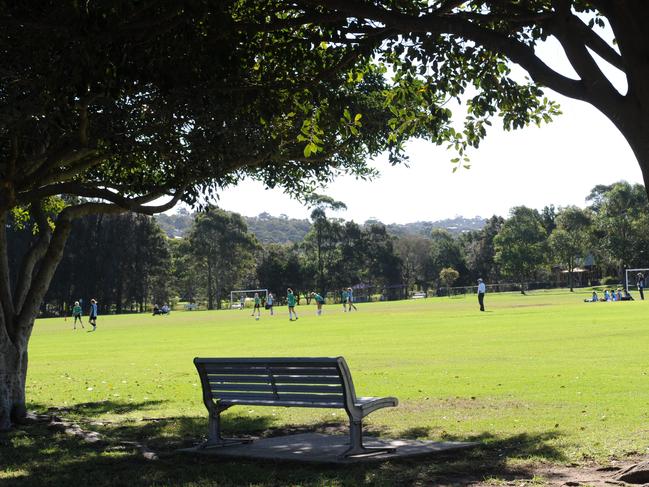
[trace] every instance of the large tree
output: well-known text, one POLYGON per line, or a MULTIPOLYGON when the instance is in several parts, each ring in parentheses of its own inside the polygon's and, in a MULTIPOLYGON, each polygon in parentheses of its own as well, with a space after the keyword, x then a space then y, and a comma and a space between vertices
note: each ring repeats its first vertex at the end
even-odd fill
POLYGON ((424 237, 417 235, 405 235, 398 238, 395 243, 395 252, 400 259, 402 264, 402 281, 406 286, 408 292, 413 290, 415 284, 426 291, 430 282, 434 277, 431 270, 433 267, 430 258, 430 240, 424 237))
POLYGON ((475 282, 479 277, 491 282, 499 281, 500 275, 499 269, 495 261, 494 238, 499 232, 504 222, 502 217, 493 215, 487 222, 483 228, 479 231, 473 231, 461 236, 461 241, 463 244, 467 266, 471 273, 471 282, 475 282))
POLYGON ((459 240, 452 235, 449 231, 445 229, 436 228, 431 231, 430 256, 431 265, 434 270, 434 277, 438 278, 442 269, 447 267, 452 268, 458 271, 460 275, 466 274, 466 266, 459 240))
MULTIPOLYGON (((466 98, 466 115, 462 138, 458 138, 453 127, 447 126, 447 135, 463 149, 467 145, 476 146, 485 134, 485 126, 494 115, 500 115, 506 129, 517 128, 532 122, 548 121, 556 112, 556 106, 546 100, 542 88, 547 87, 559 94, 591 104, 612 122, 627 140, 642 170, 645 185, 649 190, 649 83, 649 48, 645 23, 649 15, 649 3, 644 0, 298 0, 291 2, 266 0, 263 4, 276 4, 276 13, 267 17, 268 26, 281 25, 289 15, 292 23, 315 23, 314 38, 328 41, 346 49, 351 45, 390 65, 405 89, 422 90, 421 102, 431 103, 431 113, 444 119, 450 119, 447 101, 451 98, 466 98), (558 41, 577 77, 567 76, 551 67, 538 53, 537 47, 549 38, 558 41), (611 80, 611 73, 621 72, 628 87, 621 92, 611 80), (527 71, 531 82, 512 74, 512 63, 527 71)), ((394 108, 403 125, 416 123, 417 119, 403 106, 394 108)))
POLYGON ((518 280, 521 286, 521 293, 525 295, 525 284, 547 259, 547 234, 542 223, 542 218, 537 210, 521 206, 513 208, 510 212, 510 218, 505 221, 498 234, 494 239, 495 261, 501 266, 503 273, 518 280))
POLYGON ((254 264, 254 253, 258 248, 258 243, 254 236, 250 234, 243 219, 239 214, 227 212, 218 208, 212 207, 205 212, 197 214, 189 235, 190 251, 200 262, 199 266, 204 272, 208 309, 220 309, 224 291, 231 290, 237 282, 241 281, 247 270, 251 271, 257 268, 254 264))
MULTIPOLYGON (((312 39, 312 27, 298 27, 285 17, 283 26, 267 30, 262 24, 264 2, 219 1, 93 2, 27 0, 23 2, 2 2, 0 11, 3 39, 0 48, 0 431, 25 416, 25 388, 29 339, 37 313, 62 254, 74 218, 97 213, 120 213, 131 210, 150 214, 165 210, 181 200, 191 204, 249 176, 272 186, 282 186, 292 193, 307 192, 340 172, 370 173, 365 160, 388 149, 394 162, 400 159, 403 139, 387 123, 394 117, 383 104, 390 91, 381 72, 354 49, 330 49, 312 39), (36 231, 15 278, 10 278, 6 226, 22 219, 26 212, 35 223, 36 231)), ((417 130, 437 130, 434 119, 425 129, 421 124, 417 130)))
POLYGON ((592 202, 591 207, 595 214, 594 219, 594 228, 595 240, 598 252, 604 262, 611 264, 621 279, 624 274, 624 267, 646 267, 649 255, 647 249, 649 242, 649 203, 644 187, 638 184, 632 185, 626 182, 620 182, 607 186, 596 186, 587 199, 592 202))
POLYGON ((577 264, 577 259, 584 259, 589 251, 594 247, 591 230, 592 222, 592 217, 590 211, 571 206, 572 207, 561 208, 556 218, 556 226, 549 237, 549 246, 556 260, 562 265, 566 267, 568 272, 569 286, 571 293, 573 290, 573 272, 577 264))

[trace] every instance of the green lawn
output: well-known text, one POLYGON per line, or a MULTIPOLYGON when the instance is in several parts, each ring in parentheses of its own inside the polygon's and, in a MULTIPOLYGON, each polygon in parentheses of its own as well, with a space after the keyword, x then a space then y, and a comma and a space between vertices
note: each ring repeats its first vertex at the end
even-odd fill
MULTIPOLYGON (((360 395, 394 395, 400 399, 400 407, 378 411, 369 417, 366 429, 381 436, 435 439, 480 439, 485 448, 469 455, 468 463, 485 478, 533 461, 562 463, 600 461, 635 453, 647 454, 649 405, 649 341, 648 302, 582 303, 587 294, 556 291, 519 294, 487 295, 485 313, 478 312, 475 296, 358 305, 359 312, 344 313, 338 305, 325 305, 324 316, 316 317, 314 307, 299 306, 300 320, 291 323, 284 308, 255 322, 246 311, 176 312, 168 317, 137 315, 100 317, 97 332, 71 331, 71 320, 51 319, 38 321, 31 341, 27 394, 32 409, 65 408, 60 414, 113 438, 136 438, 169 450, 206 434, 206 413, 192 360, 194 356, 345 356, 360 395), (479 464, 503 457, 498 470, 479 464), (97 419, 106 424, 91 426, 97 419)), ((257 464, 243 470, 222 465, 215 477, 221 483, 264 485, 394 484, 395 478, 432 480, 445 473, 444 467, 415 464, 382 467, 381 476, 374 470, 352 469, 344 473, 331 469, 295 468, 273 464, 270 477, 257 464)), ((237 433, 276 434, 281 430, 334 428, 346 422, 345 411, 249 407, 233 407, 226 415, 226 427, 237 433)), ((17 431, 0 440, 0 454, 8 454, 10 467, 4 470, 0 461, 0 478, 22 479, 23 485, 42 480, 42 469, 31 469, 11 454, 11 447, 24 443, 26 454, 38 447, 40 441, 17 431)), ((211 485, 203 473, 177 472, 165 459, 143 477, 142 485, 171 483, 172 472, 186 485, 211 485)), ((65 463, 91 455, 59 436, 54 456, 65 463)), ((132 461, 133 452, 93 451, 94 457, 108 464, 132 461)), ((191 460, 194 464, 204 466, 205 460, 191 460)))

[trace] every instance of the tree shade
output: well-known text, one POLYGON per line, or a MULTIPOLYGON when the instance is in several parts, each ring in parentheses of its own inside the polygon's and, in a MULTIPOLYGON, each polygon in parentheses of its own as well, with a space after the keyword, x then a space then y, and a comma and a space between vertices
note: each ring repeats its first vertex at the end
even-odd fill
POLYGON ((0 52, 0 335, 0 369, 6 372, 0 380, 0 430, 25 416, 25 385, 28 343, 36 314, 59 262, 74 218, 97 213, 119 213, 132 210, 148 214, 163 211, 181 200, 193 205, 244 178, 254 178, 298 195, 305 194, 342 171, 368 176, 367 158, 388 150, 394 163, 403 158, 402 135, 392 136, 388 120, 394 117, 383 101, 390 90, 379 67, 351 50, 333 50, 312 41, 307 28, 298 26, 268 31, 257 22, 260 5, 230 0, 215 2, 162 0, 158 2, 7 2, 0 4, 0 16, 4 37, 0 52), (26 253, 15 281, 9 278, 6 225, 27 221, 34 222, 37 236, 26 253))

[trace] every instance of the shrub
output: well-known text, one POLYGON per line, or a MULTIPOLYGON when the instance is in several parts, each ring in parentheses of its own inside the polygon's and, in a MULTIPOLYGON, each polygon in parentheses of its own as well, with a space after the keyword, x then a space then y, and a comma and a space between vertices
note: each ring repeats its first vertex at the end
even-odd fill
POLYGON ((602 278, 600 282, 601 284, 602 285, 606 285, 619 284, 620 280, 616 277, 611 276, 607 276, 602 278))

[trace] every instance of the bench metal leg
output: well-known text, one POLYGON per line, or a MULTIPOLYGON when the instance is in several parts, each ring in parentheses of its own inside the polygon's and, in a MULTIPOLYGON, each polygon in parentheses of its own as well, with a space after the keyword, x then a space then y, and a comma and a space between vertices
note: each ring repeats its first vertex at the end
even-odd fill
POLYGON ((224 438, 221 436, 220 413, 216 412, 209 415, 208 434, 208 440, 201 444, 199 448, 213 448, 241 444, 245 444, 253 442, 254 438, 224 438))
POLYGON ((364 455, 369 455, 383 453, 393 453, 396 451, 396 447, 365 447, 362 442, 362 420, 358 421, 350 420, 350 447, 341 456, 346 458, 349 457, 364 455))

